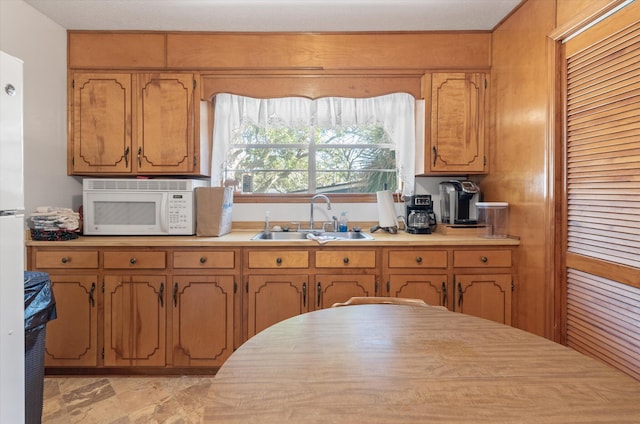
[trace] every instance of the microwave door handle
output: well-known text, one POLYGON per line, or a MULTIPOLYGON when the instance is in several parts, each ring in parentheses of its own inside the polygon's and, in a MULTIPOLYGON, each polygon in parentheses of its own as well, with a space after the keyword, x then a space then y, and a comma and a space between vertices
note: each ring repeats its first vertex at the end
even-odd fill
POLYGON ((168 194, 163 192, 162 197, 161 205, 159 213, 160 217, 160 224, 162 232, 168 234, 168 229, 167 225, 168 215, 169 214, 168 209, 168 194))

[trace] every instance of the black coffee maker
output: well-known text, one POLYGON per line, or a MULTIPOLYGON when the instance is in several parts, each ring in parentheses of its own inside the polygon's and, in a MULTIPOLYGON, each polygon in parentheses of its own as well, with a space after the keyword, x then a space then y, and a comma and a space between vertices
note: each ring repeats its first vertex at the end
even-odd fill
POLYGON ((433 205, 431 195, 426 194, 422 195, 413 195, 405 198, 406 219, 405 228, 408 233, 417 234, 430 234, 435 230, 437 223, 435 214, 433 209, 433 205))

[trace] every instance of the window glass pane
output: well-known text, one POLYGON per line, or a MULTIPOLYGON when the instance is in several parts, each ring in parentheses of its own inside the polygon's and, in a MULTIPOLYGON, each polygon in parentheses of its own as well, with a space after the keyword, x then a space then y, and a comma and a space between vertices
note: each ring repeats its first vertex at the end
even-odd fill
POLYGON ((396 172, 395 155, 385 131, 380 126, 373 126, 338 128, 317 128, 312 132, 312 128, 299 129, 287 128, 259 128, 253 125, 244 125, 228 152, 226 164, 226 181, 235 181, 239 189, 246 193, 298 193, 319 192, 342 193, 370 193, 386 188, 392 190, 396 190, 396 172), (309 161, 309 155, 314 159, 309 161))
POLYGON ((317 144, 339 144, 348 145, 353 144, 376 145, 385 144, 389 147, 392 147, 392 143, 384 129, 381 125, 375 125, 352 126, 341 128, 321 128, 316 131, 318 135, 317 140, 317 144))
POLYGON ((394 145, 382 124, 370 123, 344 126, 318 127, 312 121, 302 126, 298 123, 290 128, 276 116, 270 116, 268 125, 257 125, 247 121, 234 133, 227 152, 224 170, 226 185, 236 185, 236 190, 246 193, 277 193, 284 194, 307 193, 373 193, 382 189, 397 190, 397 171, 394 145))
POLYGON ((243 184, 239 188, 246 193, 292 193, 308 191, 308 149, 292 148, 271 148, 266 146, 262 148, 231 148, 227 156, 226 181, 234 180, 239 184, 243 184))
POLYGON ((307 145, 310 135, 311 127, 293 128, 284 126, 278 127, 265 128, 250 124, 244 124, 233 141, 233 144, 301 144, 307 145))
POLYGON ((316 155, 316 179, 318 189, 331 192, 369 193, 381 190, 385 187, 391 190, 395 190, 396 182, 395 159, 394 152, 388 149, 364 148, 318 148, 316 155))

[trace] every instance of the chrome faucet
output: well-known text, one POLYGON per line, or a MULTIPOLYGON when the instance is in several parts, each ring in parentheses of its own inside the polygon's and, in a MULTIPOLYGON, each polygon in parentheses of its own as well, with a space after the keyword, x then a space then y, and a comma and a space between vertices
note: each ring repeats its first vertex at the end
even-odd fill
POLYGON ((322 194, 316 194, 311 198, 310 203, 310 230, 313 230, 315 222, 314 221, 314 204, 317 199, 324 199, 327 204, 327 210, 331 210, 331 204, 330 200, 326 195, 322 194))

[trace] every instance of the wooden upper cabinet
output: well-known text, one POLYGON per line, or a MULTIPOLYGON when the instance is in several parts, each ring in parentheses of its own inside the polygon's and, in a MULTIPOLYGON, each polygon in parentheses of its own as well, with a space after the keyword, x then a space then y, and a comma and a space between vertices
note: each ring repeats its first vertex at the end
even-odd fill
POLYGON ((117 73, 81 73, 73 75, 72 86, 72 110, 70 124, 70 133, 72 138, 70 144, 69 174, 105 173, 116 174, 127 174, 132 172, 130 153, 132 148, 131 129, 132 82, 131 74, 117 73))
POLYGON ((208 161, 210 135, 196 130, 196 122, 200 125, 201 115, 200 102, 194 102, 195 75, 190 73, 85 73, 75 72, 72 77, 72 96, 70 130, 68 174, 73 175, 184 175, 209 176, 208 161))
POLYGON ((486 110, 485 105, 486 97, 486 75, 482 73, 433 73, 431 77, 431 107, 427 114, 428 127, 425 157, 425 172, 438 173, 459 173, 470 174, 487 172, 487 162, 485 126, 486 110))
POLYGON ((176 74, 159 73, 155 74, 138 74, 139 97, 137 111, 137 137, 136 164, 139 173, 186 174, 191 173, 195 165, 194 160, 194 78, 192 74, 176 74))

